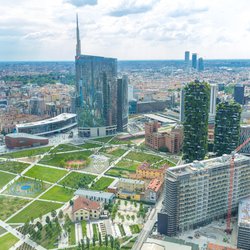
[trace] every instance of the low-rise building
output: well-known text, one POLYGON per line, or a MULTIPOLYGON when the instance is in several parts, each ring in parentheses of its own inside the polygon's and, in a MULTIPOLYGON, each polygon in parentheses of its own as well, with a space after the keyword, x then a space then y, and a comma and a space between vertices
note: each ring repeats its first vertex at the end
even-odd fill
POLYGON ((239 250, 239 249, 231 247, 223 246, 212 243, 208 243, 207 250, 239 250))
POLYGON ((84 197, 78 196, 74 201, 72 212, 74 221, 78 221, 94 219, 99 219, 102 212, 102 207, 100 203, 95 201, 92 201, 84 197))
POLYGON ((79 189, 74 193, 77 197, 78 196, 84 197, 90 200, 95 201, 101 202, 106 204, 111 203, 112 203, 115 198, 115 195, 112 193, 97 191, 90 190, 84 189, 79 189))
POLYGON ((134 192, 141 192, 145 191, 145 182, 141 180, 129 179, 121 178, 118 183, 118 187, 119 191, 134 192))
POLYGON ((249 250, 250 248, 250 197, 249 197, 245 199, 244 199, 239 202, 238 217, 238 232, 237 247, 240 249, 245 250, 249 250))
POLYGON ((150 164, 146 162, 145 162, 138 166, 136 170, 136 174, 137 178, 142 179, 140 178, 147 179, 153 179, 157 178, 160 179, 164 179, 166 169, 170 166, 166 165, 166 164, 159 168, 152 168, 150 164))
POLYGON ((152 202, 152 203, 156 203, 163 189, 163 181, 158 179, 152 179, 146 189, 145 194, 145 198, 144 196, 145 201, 152 202))

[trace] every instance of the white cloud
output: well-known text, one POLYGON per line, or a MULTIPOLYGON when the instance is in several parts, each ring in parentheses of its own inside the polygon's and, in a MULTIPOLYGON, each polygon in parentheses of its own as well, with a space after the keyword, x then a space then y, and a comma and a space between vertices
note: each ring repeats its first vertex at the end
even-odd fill
POLYGON ((65 0, 66 3, 69 3, 77 7, 80 7, 88 5, 97 5, 98 3, 98 1, 96 0, 65 0))

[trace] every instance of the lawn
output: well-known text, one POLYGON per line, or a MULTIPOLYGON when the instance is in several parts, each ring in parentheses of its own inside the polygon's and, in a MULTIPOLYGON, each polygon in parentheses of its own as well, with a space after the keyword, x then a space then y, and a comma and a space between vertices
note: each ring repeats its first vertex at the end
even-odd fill
POLYGON ((122 144, 125 145, 123 144, 128 145, 130 146, 132 143, 130 141, 126 140, 120 140, 114 137, 109 143, 111 144, 118 145, 122 144))
POLYGON ((115 177, 125 178, 129 178, 131 173, 130 171, 125 170, 114 167, 115 168, 112 168, 105 173, 105 175, 107 175, 115 177))
POLYGON ((114 180, 113 178, 103 177, 101 177, 98 181, 93 184, 92 183, 91 189, 94 190, 103 191, 107 189, 107 188, 114 180))
POLYGON ((134 162, 136 161, 127 160, 123 159, 123 160, 118 162, 115 167, 116 168, 123 169, 121 170, 126 170, 132 172, 136 172, 137 167, 142 163, 134 162))
POLYGON ((130 229, 132 233, 132 234, 136 234, 140 233, 141 230, 139 225, 135 224, 136 225, 130 225, 130 229))
POLYGON ((83 220, 81 223, 82 229, 82 234, 83 236, 87 236, 87 225, 86 221, 83 220))
POLYGON ((67 186, 73 188, 77 189, 80 188, 87 188, 90 183, 96 178, 96 176, 89 174, 80 173, 76 172, 72 172, 61 181, 58 183, 60 184, 67 187, 67 186))
POLYGON ((69 239, 69 243, 70 245, 74 245, 76 243, 75 232, 75 225, 76 224, 72 223, 70 229, 69 239))
POLYGON ((1 235, 7 231, 2 227, 0 225, 0 235, 1 235))
POLYGON ((100 147, 100 145, 98 144, 93 143, 89 142, 86 142, 86 143, 79 145, 78 146, 84 149, 87 149, 100 147))
POLYGON ((11 216, 13 214, 19 210, 30 201, 27 200, 13 197, 5 196, 1 195, 0 198, 1 209, 0 210, 0 218, 1 220, 5 220, 11 216))
POLYGON ((151 164, 159 161, 163 159, 162 157, 155 155, 145 153, 141 152, 131 152, 125 157, 128 159, 137 161, 142 162, 147 161, 145 162, 151 163, 151 164))
POLYGON ((19 239, 15 237, 15 236, 10 233, 9 233, 1 237, 0 238, 0 242, 1 250, 9 250, 15 243, 19 241, 19 239))
POLYGON ((74 194, 74 190, 58 186, 54 186, 54 187, 48 190, 45 194, 40 197, 41 199, 50 200, 65 202, 69 201, 73 196, 74 194))
POLYGON ((92 224, 93 232, 93 236, 97 241, 99 237, 99 232, 98 225, 96 224, 92 224))
POLYGON ((110 155, 112 155, 119 158, 119 157, 123 155, 127 150, 126 150, 119 148, 115 148, 109 147, 111 148, 104 148, 100 151, 106 153, 110 155))
POLYGON ((164 159, 164 160, 158 162, 154 164, 152 164, 152 167, 157 168, 159 168, 166 164, 170 167, 177 165, 172 162, 168 160, 164 159))
POLYGON ((41 180, 46 181, 53 183, 57 182, 60 179, 68 172, 65 170, 57 169, 46 167, 36 165, 36 166, 33 167, 28 171, 24 174, 27 176, 41 180))
POLYGON ((93 141, 96 141, 106 143, 111 140, 112 137, 113 139, 113 136, 109 136, 105 137, 99 138, 94 138, 93 141))
POLYGON ((71 153, 59 154, 51 154, 44 157, 40 162, 41 163, 47 165, 55 166, 60 167, 67 167, 67 162, 70 161, 86 161, 86 166, 88 163, 88 156, 89 156, 94 152, 87 150, 89 151, 84 151, 71 153))
POLYGON ((25 163, 10 161, 1 161, 0 164, 0 170, 3 170, 8 171, 14 173, 20 173, 30 165, 26 163, 25 163))
POLYGON ((66 152, 68 151, 79 150, 80 148, 72 144, 61 144, 59 145, 51 151, 49 152, 54 153, 66 152))
POLYGON ((5 172, 0 172, 0 188, 1 188, 6 185, 9 181, 16 177, 17 176, 13 174, 3 173, 5 172))
POLYGON ((123 236, 127 236, 126 235, 124 228, 122 224, 118 224, 118 227, 123 238, 123 236))
POLYGON ((43 154, 49 151, 52 147, 50 146, 47 147, 33 148, 32 149, 24 150, 19 151, 15 152, 2 155, 1 156, 1 157, 10 158, 18 158, 29 157, 37 155, 43 154))
POLYGON ((24 223, 29 221, 33 218, 34 219, 46 214, 61 207, 63 205, 56 203, 41 201, 34 201, 34 202, 23 210, 8 221, 8 223, 24 223))

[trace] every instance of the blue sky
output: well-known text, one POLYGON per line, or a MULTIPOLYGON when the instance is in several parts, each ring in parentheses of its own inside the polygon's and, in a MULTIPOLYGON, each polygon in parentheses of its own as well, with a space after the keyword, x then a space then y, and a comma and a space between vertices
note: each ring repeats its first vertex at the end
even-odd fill
POLYGON ((183 58, 185 49, 195 52, 206 59, 221 58, 250 58, 250 19, 249 15, 250 5, 250 0, 114 0, 0 0, 0 61, 9 60, 73 60, 75 52, 75 13, 78 11, 82 44, 82 53, 114 57, 121 59, 178 59, 183 58))

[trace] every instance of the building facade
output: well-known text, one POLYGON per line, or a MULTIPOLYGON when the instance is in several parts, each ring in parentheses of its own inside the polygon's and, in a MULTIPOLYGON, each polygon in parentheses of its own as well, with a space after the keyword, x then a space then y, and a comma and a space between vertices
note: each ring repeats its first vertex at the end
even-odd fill
POLYGON ((122 78, 117 80, 117 130, 118 132, 122 132, 127 131, 128 117, 128 78, 127 76, 123 76, 122 78))
POLYGON ((198 60, 198 64, 197 67, 198 71, 204 71, 204 61, 202 57, 201 56, 198 60))
MULTIPOLYGON (((240 138, 239 145, 240 145, 247 140, 250 136, 250 125, 241 125, 240 128, 240 138)), ((249 143, 243 147, 240 151, 241 153, 250 154, 250 145, 249 143)))
POLYGON ((217 85, 215 84, 210 84, 210 90, 211 88, 210 97, 210 103, 209 114, 210 118, 211 116, 215 117, 216 113, 216 102, 218 91, 217 85))
POLYGON ((242 105, 246 104, 245 103, 245 99, 244 94, 245 86, 241 84, 236 84, 234 88, 234 100, 238 103, 242 105))
POLYGON ((163 180, 165 176, 165 172, 168 167, 167 165, 162 166, 161 168, 157 168, 151 167, 150 163, 144 162, 139 166, 137 167, 136 172, 136 177, 140 179, 153 179, 157 178, 158 179, 163 180))
POLYGON ((193 53, 192 56, 192 68, 197 69, 197 53, 193 53))
MULTIPOLYGON (((222 218, 227 215, 228 207, 228 195, 230 184, 230 162, 231 158, 228 154, 224 156, 202 161, 196 161, 192 163, 178 166, 168 169, 166 174, 165 183, 164 200, 162 210, 158 215, 158 229, 159 233, 172 236, 184 231, 194 229, 207 224, 219 218, 222 218)), ((234 182, 234 187, 232 201, 232 212, 236 212, 240 200, 245 197, 249 196, 250 192, 250 185, 249 181, 250 175, 250 158, 243 155, 235 155, 234 182)))
POLYGON ((184 57, 186 66, 190 65, 189 64, 190 58, 190 51, 185 51, 185 56, 184 57))

